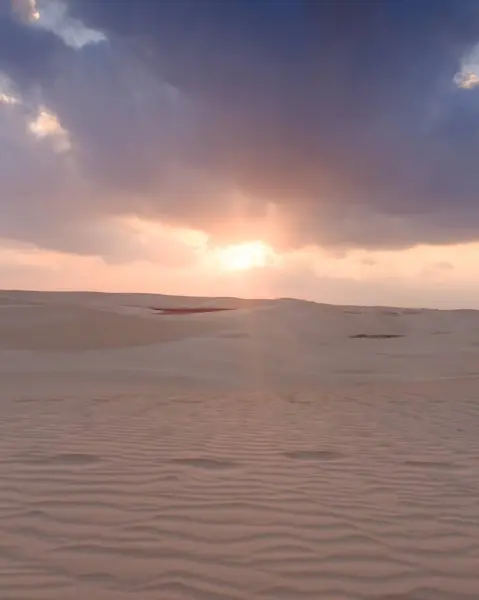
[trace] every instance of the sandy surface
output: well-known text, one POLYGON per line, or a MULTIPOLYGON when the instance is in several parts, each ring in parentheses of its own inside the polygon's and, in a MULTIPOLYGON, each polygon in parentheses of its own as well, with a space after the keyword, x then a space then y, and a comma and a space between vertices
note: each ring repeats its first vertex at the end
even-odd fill
POLYGON ((326 306, 290 300, 244 304, 231 299, 186 299, 148 296, 1 292, 0 301, 0 600, 320 600, 477 600, 479 596, 479 313, 326 306), (189 316, 156 316, 149 307, 238 306, 238 310, 189 316), (400 336, 386 339, 354 336, 400 336))

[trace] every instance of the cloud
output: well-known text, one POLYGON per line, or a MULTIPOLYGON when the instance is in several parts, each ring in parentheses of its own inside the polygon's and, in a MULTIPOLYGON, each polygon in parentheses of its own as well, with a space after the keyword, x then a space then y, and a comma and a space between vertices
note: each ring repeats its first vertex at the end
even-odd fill
POLYGON ((0 93, 0 104, 7 105, 13 105, 18 103, 18 100, 13 96, 11 96, 5 93, 0 93))
POLYGON ((16 2, 17 18, 7 15, 0 18, 0 68, 12 81, 11 91, 0 91, 2 98, 19 98, 19 107, 0 102, 0 181, 3 189, 0 211, 1 233, 57 249, 82 247, 73 232, 130 218, 204 230, 220 243, 261 239, 283 250, 313 244, 339 248, 404 248, 420 243, 449 243, 477 239, 479 222, 479 178, 477 174, 479 95, 466 59, 479 39, 479 9, 475 1, 330 2, 181 0, 177 2, 91 2, 16 2))
MULTIPOLYGON (((360 304, 386 306, 426 306, 438 308, 479 307, 479 291, 475 277, 479 244, 434 248, 423 246, 401 252, 383 251, 368 252, 360 250, 352 251, 336 257, 330 252, 307 249, 282 254, 279 261, 264 268, 235 272, 212 269, 210 260, 179 264, 172 268, 167 259, 164 264, 137 257, 135 260, 108 262, 95 256, 70 254, 36 249, 26 244, 0 242, 0 276, 4 288, 71 289, 106 291, 121 291, 214 296, 273 297, 298 297, 321 302, 341 304, 360 304), (371 258, 372 265, 363 265, 364 258, 371 258)), ((172 248, 164 247, 165 258, 172 248)), ((135 227, 139 224, 133 219, 129 224, 135 227)), ((190 235, 184 232, 185 239, 190 235)))
POLYGON ((104 33, 84 26, 82 22, 68 16, 67 11, 67 6, 63 2, 54 0, 41 0, 37 5, 34 0, 30 0, 31 7, 29 20, 37 27, 53 32, 67 45, 75 49, 80 49, 85 46, 105 42, 107 39, 104 33))
POLYGON ((464 90, 471 90, 479 85, 479 44, 476 44, 469 53, 466 54, 462 59, 460 69, 454 79, 457 85, 464 90))
POLYGON ((449 271, 454 270, 454 265, 447 261, 437 261, 429 264, 426 264, 422 270, 421 275, 426 278, 439 279, 449 272, 449 271))
POLYGON ((83 175, 69 133, 62 125, 57 115, 45 109, 35 112, 32 106, 19 99, 0 106, 0 179, 2 186, 2 199, 0 203, 0 238, 20 241, 35 247, 84 255, 97 255, 110 264, 139 260, 151 261, 166 267, 183 267, 191 264, 196 260, 194 243, 188 243, 183 232, 133 217, 124 211, 120 215, 101 206, 103 188, 83 175))
POLYGON ((28 126, 31 133, 38 138, 51 138, 53 141, 53 146, 56 152, 67 152, 71 147, 68 132, 63 128, 56 115, 50 112, 46 108, 41 108, 35 119, 30 122, 28 126))
POLYGON ((458 86, 464 89, 468 89, 469 90, 474 88, 479 85, 479 76, 472 72, 462 72, 456 76, 455 80, 458 86))
POLYGON ((36 0, 12 0, 12 11, 22 20, 26 22, 33 22, 39 19, 40 15, 37 8, 36 0))

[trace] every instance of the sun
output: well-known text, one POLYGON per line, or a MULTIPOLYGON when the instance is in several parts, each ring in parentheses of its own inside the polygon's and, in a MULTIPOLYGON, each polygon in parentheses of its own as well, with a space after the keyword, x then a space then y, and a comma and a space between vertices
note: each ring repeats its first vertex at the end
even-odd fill
POLYGON ((238 271, 263 267, 268 263, 268 260, 272 253, 272 249, 260 241, 249 242, 232 245, 216 249, 217 256, 220 266, 224 269, 232 271, 238 271))

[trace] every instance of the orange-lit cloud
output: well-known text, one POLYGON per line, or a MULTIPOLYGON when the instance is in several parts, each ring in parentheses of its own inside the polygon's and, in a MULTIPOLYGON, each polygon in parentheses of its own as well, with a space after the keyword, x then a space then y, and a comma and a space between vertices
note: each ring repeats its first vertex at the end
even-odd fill
POLYGON ((19 17, 27 22, 32 22, 36 21, 40 18, 40 14, 37 8, 36 0, 12 0, 12 7, 14 11, 19 17))
POLYGON ((87 289, 101 291, 122 291, 219 296, 236 295, 248 297, 297 297, 330 303, 435 307, 444 308, 466 307, 479 308, 479 286, 474 276, 479 243, 437 248, 421 247, 404 251, 372 252, 355 251, 339 257, 313 248, 283 254, 270 266, 245 270, 226 270, 213 260, 215 250, 204 246, 196 248, 196 259, 183 261, 175 258, 172 250, 164 246, 164 254, 155 261, 151 255, 145 259, 140 256, 127 262, 107 263, 96 256, 81 256, 41 250, 24 245, 10 245, 5 242, 0 248, 0 272, 3 287, 12 288, 65 289, 87 289))
POLYGON ((70 149, 71 145, 68 132, 63 128, 57 116, 51 112, 44 108, 41 108, 38 114, 28 125, 29 131, 38 138, 49 138, 53 140, 54 147, 57 152, 64 152, 70 149))

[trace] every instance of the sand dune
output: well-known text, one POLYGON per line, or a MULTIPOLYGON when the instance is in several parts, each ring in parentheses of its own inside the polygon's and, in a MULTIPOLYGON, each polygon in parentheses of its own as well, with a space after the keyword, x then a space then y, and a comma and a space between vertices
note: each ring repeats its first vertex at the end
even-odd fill
POLYGON ((473 311, 439 311, 327 306, 291 300, 247 302, 230 299, 188 299, 153 296, 3 292, 0 296, 0 599, 5 600, 277 600, 478 600, 479 584, 479 314, 473 311), (150 307, 223 307, 235 310, 197 315, 157 315, 150 307))

